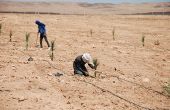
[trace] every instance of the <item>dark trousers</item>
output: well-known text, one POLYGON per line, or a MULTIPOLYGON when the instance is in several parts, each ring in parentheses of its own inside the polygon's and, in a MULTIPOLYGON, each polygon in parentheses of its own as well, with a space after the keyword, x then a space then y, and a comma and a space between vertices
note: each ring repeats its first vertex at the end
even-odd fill
POLYGON ((74 74, 84 75, 85 76, 89 76, 88 73, 88 72, 85 66, 79 66, 81 65, 74 63, 76 62, 73 62, 74 74))
POLYGON ((46 34, 40 34, 40 47, 43 48, 43 47, 42 43, 43 39, 44 38, 46 42, 48 47, 50 47, 50 45, 47 39, 47 38, 46 34))

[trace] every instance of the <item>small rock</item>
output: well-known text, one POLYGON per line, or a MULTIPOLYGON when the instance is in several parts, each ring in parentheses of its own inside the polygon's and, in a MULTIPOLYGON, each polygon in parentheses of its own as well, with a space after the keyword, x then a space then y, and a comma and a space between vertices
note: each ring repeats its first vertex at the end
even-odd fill
POLYGON ((155 40, 157 41, 154 41, 154 45, 160 45, 160 44, 159 40, 155 40))
POLYGON ((40 87, 38 88, 45 91, 47 89, 44 87, 40 87))
POLYGON ((19 98, 15 97, 12 97, 12 99, 15 99, 19 101, 17 102, 21 102, 27 100, 29 100, 23 97, 17 97, 19 98))
POLYGON ((54 73, 54 76, 58 77, 63 76, 63 73, 61 72, 56 72, 58 73, 54 73))
POLYGON ((60 81, 61 83, 65 83, 65 81, 63 80, 60 81))
POLYGON ((35 102, 38 102, 38 98, 35 98, 35 102))
POLYGON ((163 59, 161 60, 165 61, 167 60, 163 59))
POLYGON ((84 103, 81 103, 82 106, 84 103))
POLYGON ((69 100, 67 103, 68 104, 70 104, 69 100))
POLYGON ((15 46, 15 43, 11 44, 14 46, 15 46))
POLYGON ((49 76, 52 76, 54 74, 48 73, 49 76))
POLYGON ((23 98, 19 98, 18 101, 19 102, 21 102, 26 100, 28 99, 21 97, 23 98))
POLYGON ((106 90, 102 89, 102 92, 106 92, 106 90))
POLYGON ((12 75, 10 76, 13 78, 16 76, 12 75))
POLYGON ((101 79, 104 79, 105 77, 105 75, 100 75, 101 79))
POLYGON ((114 67, 114 70, 117 71, 116 67, 114 67))
POLYGON ((146 83, 150 82, 149 78, 143 78, 143 80, 142 81, 146 83))
POLYGON ((12 65, 12 70, 16 70, 16 69, 15 65, 12 65))
POLYGON ((22 63, 27 64, 28 64, 28 61, 22 63))
POLYGON ((33 59, 34 58, 30 57, 29 56, 28 61, 33 61, 33 59))

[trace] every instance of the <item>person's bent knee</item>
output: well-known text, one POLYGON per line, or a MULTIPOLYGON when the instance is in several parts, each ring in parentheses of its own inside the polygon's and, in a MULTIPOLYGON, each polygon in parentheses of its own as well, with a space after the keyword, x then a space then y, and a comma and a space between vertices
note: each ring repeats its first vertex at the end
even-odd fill
POLYGON ((84 75, 83 72, 76 70, 75 69, 74 74, 83 75, 84 75))

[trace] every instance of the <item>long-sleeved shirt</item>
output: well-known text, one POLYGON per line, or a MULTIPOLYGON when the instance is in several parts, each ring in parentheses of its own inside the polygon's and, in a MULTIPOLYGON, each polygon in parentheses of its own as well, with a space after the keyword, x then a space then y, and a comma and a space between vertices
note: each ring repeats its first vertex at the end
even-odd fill
MULTIPOLYGON (((81 54, 80 56, 76 57, 75 61, 74 62, 74 69, 75 69, 82 72, 82 73, 86 73, 87 71, 86 67, 85 66, 86 62, 83 61, 82 56, 81 54)), ((90 64, 88 64, 93 70, 95 68, 94 65, 90 64)))
POLYGON ((46 33, 45 24, 44 24, 40 22, 37 23, 38 27, 38 33, 43 34, 45 34, 46 33))

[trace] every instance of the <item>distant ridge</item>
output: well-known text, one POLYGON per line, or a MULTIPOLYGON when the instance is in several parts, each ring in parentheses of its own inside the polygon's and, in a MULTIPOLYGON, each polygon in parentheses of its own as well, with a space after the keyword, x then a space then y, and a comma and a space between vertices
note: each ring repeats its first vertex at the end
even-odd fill
MULTIPOLYGON (((0 11, 0 13, 9 13, 13 14, 11 13, 18 14, 43 14, 56 15, 85 15, 83 14, 70 14, 72 13, 68 14, 57 13, 47 12, 37 12, 39 13, 35 12, 22 12, 8 11, 0 11)), ((117 14, 120 15, 170 15, 170 11, 166 12, 155 12, 141 13, 127 14, 117 14)))
POLYGON ((127 15, 130 14, 134 15, 138 14, 149 15, 155 14, 153 15, 169 15, 170 6, 170 2, 154 3, 150 3, 132 4, 128 3, 128 4, 125 3, 121 4, 103 3, 92 3, 94 4, 88 3, 74 3, 54 2, 56 3, 52 2, 10 2, 0 1, 0 12, 3 13, 19 13, 32 14, 36 13, 45 14, 65 14, 69 15, 74 14, 74 15, 91 14, 114 14, 120 15, 121 14, 127 15))

